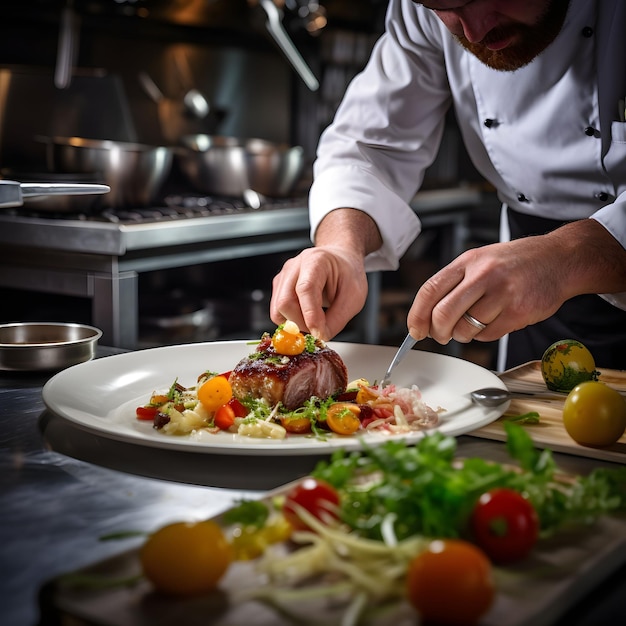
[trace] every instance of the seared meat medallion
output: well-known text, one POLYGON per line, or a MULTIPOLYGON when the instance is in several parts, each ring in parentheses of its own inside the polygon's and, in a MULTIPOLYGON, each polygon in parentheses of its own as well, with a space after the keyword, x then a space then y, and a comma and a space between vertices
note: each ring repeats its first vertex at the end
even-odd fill
POLYGON ((231 372, 229 379, 234 395, 239 398, 251 397, 265 400, 270 406, 274 406, 280 402, 288 410, 293 410, 301 406, 313 396, 324 400, 333 395, 345 391, 348 380, 347 368, 338 353, 316 339, 314 351, 305 351, 300 354, 288 356, 277 353, 268 337, 263 339, 254 353, 241 360, 231 372))

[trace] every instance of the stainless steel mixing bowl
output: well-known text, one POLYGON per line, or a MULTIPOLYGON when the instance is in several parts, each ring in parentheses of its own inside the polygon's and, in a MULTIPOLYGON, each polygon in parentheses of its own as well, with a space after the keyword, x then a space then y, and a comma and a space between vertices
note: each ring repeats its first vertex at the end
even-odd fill
POLYGON ((102 331, 94 327, 75 323, 33 322, 0 324, 0 370, 11 371, 57 371, 82 362, 90 360, 94 357, 98 340, 102 335, 102 331))
POLYGON ((199 134, 181 137, 182 148, 176 150, 176 157, 183 173, 196 190, 210 194, 237 197, 242 197, 245 190, 250 189, 270 197, 287 197, 292 193, 303 172, 305 162, 304 151, 300 146, 288 146, 257 138, 247 139, 199 134))
POLYGON ((149 206, 154 203, 160 190, 170 173, 173 159, 172 149, 167 147, 103 140, 96 140, 77 137, 45 137, 48 166, 52 172, 84 174, 88 173, 98 176, 102 183, 109 185, 112 190, 102 198, 102 205, 112 208, 149 206))

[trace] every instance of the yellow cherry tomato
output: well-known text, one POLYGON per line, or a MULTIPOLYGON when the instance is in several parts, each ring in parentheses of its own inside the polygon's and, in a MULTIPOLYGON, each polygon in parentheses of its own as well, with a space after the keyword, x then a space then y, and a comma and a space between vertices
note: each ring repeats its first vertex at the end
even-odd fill
POLYGON ((598 373, 595 368, 595 361, 590 351, 581 343, 575 340, 565 339, 553 343, 544 353, 541 363, 541 369, 542 375, 548 389, 560 392, 569 392, 579 383, 597 379, 598 373))
POLYGON ((283 328, 276 331, 272 338, 272 344, 277 353, 283 355, 292 356, 300 354, 305 351, 306 341, 303 333, 299 332, 295 333, 286 332, 283 328))
POLYGON ((601 447, 608 446, 619 440, 626 430, 626 399, 616 390, 601 382, 593 381, 588 381, 577 385, 568 395, 563 406, 563 424, 569 435, 579 444, 591 447, 601 447))
POLYGON ((235 528, 230 541, 233 551, 233 556, 235 560, 244 561, 255 559, 262 555, 268 546, 268 543, 261 529, 250 526, 244 526, 235 528))
POLYGON ((257 558, 263 554, 269 545, 280 542, 287 541, 290 537, 293 531, 292 527, 283 516, 279 516, 274 520, 270 521, 260 529, 252 526, 239 526, 234 529, 232 535, 231 542, 235 560, 251 560, 257 558))
POLYGON ((331 405, 328 409, 326 415, 326 422, 331 431, 337 434, 344 435, 350 435, 355 433, 360 427, 360 409, 356 404, 338 402, 331 405))
POLYGON ((180 522, 167 525, 148 537, 140 551, 140 560, 143 572, 146 577, 158 591, 173 595, 189 596, 207 593, 214 589, 232 561, 232 552, 231 547, 218 524, 211 521, 190 522, 180 522))
POLYGON ((216 410, 231 400, 232 396, 232 388, 227 378, 220 375, 209 379, 199 387, 197 393, 198 399, 205 409, 212 412, 216 410))

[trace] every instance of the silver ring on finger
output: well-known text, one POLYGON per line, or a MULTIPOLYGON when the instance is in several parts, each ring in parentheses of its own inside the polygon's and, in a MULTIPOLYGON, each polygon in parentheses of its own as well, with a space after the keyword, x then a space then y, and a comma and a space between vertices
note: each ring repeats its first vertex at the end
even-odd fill
POLYGON ((476 328, 480 331, 484 330, 486 328, 486 324, 483 323, 471 315, 467 312, 466 311, 463 315, 463 319, 469 323, 471 325, 476 328))

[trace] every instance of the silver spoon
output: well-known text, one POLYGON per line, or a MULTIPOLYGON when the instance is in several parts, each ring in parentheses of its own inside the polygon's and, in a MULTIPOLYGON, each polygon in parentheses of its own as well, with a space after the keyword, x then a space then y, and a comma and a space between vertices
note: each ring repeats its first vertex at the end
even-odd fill
POLYGON ((566 394, 562 392, 553 392, 549 391, 543 392, 511 392, 505 389, 497 388, 484 388, 470 392, 470 395, 475 402, 484 406, 492 407, 497 406, 509 400, 518 399, 551 400, 563 400, 566 394))
POLYGON ((511 399, 512 395, 507 389, 495 388, 485 388, 473 391, 470 394, 473 400, 478 404, 489 407, 495 407, 511 399))

